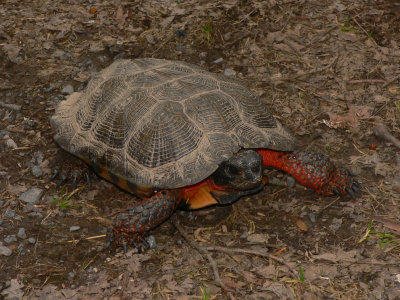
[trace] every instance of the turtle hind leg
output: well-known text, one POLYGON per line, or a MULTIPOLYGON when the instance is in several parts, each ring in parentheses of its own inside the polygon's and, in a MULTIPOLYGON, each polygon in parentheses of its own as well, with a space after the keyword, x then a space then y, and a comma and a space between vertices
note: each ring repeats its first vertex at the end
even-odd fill
POLYGON ((350 172, 345 169, 336 167, 328 157, 322 154, 302 151, 283 152, 265 149, 261 149, 256 151, 261 154, 263 159, 263 165, 267 167, 273 167, 289 173, 293 177, 302 185, 312 189, 317 193, 325 196, 336 195, 349 195, 354 198, 360 191, 360 185, 354 178, 350 172))
POLYGON ((130 244, 136 247, 141 244, 146 248, 143 244, 144 238, 149 231, 159 225, 173 214, 173 213, 177 208, 182 198, 180 190, 167 190, 156 193, 151 197, 142 199, 141 201, 130 206, 124 211, 117 216, 113 223, 113 231, 116 235, 112 237, 112 243, 119 245, 130 244))

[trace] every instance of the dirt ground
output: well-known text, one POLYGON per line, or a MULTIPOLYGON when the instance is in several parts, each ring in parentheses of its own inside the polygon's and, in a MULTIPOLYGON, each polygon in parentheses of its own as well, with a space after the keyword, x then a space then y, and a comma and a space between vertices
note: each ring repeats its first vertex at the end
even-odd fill
POLYGON ((262 1, 230 0, 175 0, 117 1, 102 0, 36 1, 2 0, 0 8, 0 299, 101 299, 400 299, 400 156, 399 152, 400 104, 400 1, 271 0, 262 1), (221 290, 207 254, 191 247, 169 220, 152 232, 157 241, 156 248, 140 254, 133 249, 105 248, 107 240, 104 236, 113 216, 135 198, 92 174, 82 162, 59 149, 53 140, 49 119, 56 105, 69 94, 84 88, 91 75, 109 65, 117 58, 151 57, 181 60, 202 66, 208 70, 240 78, 263 100, 270 109, 299 139, 301 149, 322 152, 353 172, 363 187, 361 196, 356 199, 345 197, 322 197, 296 184, 283 173, 273 170, 267 172, 271 182, 260 194, 245 198, 228 207, 215 207, 193 212, 177 212, 174 217, 182 224, 189 242, 208 248, 223 283, 230 291, 221 290), (384 125, 390 135, 379 133, 380 124, 384 125))

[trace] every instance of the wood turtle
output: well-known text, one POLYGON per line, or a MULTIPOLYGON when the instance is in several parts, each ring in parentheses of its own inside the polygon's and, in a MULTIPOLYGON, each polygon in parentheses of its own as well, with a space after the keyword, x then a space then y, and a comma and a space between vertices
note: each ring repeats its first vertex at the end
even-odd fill
POLYGON ((273 167, 287 172, 301 184, 312 189, 320 195, 354 195, 360 192, 360 185, 347 170, 336 167, 327 157, 321 154, 296 151, 296 140, 273 116, 264 104, 239 80, 208 72, 197 66, 183 62, 149 58, 129 60, 118 60, 94 76, 83 91, 74 93, 59 104, 51 118, 51 124, 55 131, 54 139, 61 147, 89 164, 98 175, 115 184, 122 189, 139 197, 141 201, 135 201, 115 219, 113 227, 118 243, 140 241, 147 232, 167 219, 177 208, 196 209, 216 204, 221 205, 229 204, 241 197, 260 191, 266 181, 263 175, 263 167, 273 167))

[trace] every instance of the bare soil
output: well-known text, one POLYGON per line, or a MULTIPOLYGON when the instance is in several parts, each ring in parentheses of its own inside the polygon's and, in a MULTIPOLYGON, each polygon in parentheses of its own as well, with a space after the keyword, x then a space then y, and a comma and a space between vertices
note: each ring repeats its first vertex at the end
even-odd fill
POLYGON ((400 299, 400 155, 396 143, 400 137, 400 5, 399 1, 269 0, 265 1, 179 0, 111 1, 104 0, 36 1, 2 0, 0 9, 0 298, 9 299, 122 299, 400 299), (263 100, 277 118, 289 128, 301 142, 300 149, 322 152, 353 172, 363 187, 361 196, 356 199, 319 196, 292 182, 286 175, 274 170, 267 172, 271 182, 260 194, 245 198, 230 206, 210 208, 193 212, 177 212, 176 217, 185 229, 187 237, 202 247, 219 246, 225 249, 239 248, 277 256, 282 262, 240 252, 210 251, 223 283, 231 291, 225 292, 218 285, 209 260, 188 244, 169 220, 154 230, 157 247, 144 253, 131 249, 127 253, 113 247, 106 248, 106 230, 115 214, 135 198, 92 174, 82 162, 58 148, 53 139, 49 119, 56 105, 72 92, 82 90, 92 74, 111 64, 117 58, 151 57, 181 60, 202 66, 206 69, 240 78, 263 100), (393 139, 374 133, 374 126, 383 124, 393 139), (35 187, 40 197, 21 195, 35 187))

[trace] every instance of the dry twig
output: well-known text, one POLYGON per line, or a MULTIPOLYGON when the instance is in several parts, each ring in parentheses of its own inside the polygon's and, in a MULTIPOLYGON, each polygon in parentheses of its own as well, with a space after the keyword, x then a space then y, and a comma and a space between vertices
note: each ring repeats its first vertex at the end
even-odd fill
POLYGON ((175 216, 172 219, 172 223, 181 235, 185 240, 191 247, 199 252, 203 257, 207 258, 213 270, 215 283, 223 289, 228 295, 232 300, 233 295, 230 294, 230 290, 222 281, 219 274, 216 261, 212 258, 210 253, 206 248, 202 247, 188 237, 184 230, 179 223, 175 216))
POLYGON ((298 275, 297 271, 292 267, 283 259, 274 255, 268 253, 264 253, 254 250, 245 249, 237 248, 228 248, 216 246, 210 246, 205 248, 210 251, 219 251, 231 254, 235 253, 248 254, 254 255, 271 259, 276 261, 284 265, 297 277, 298 275))

